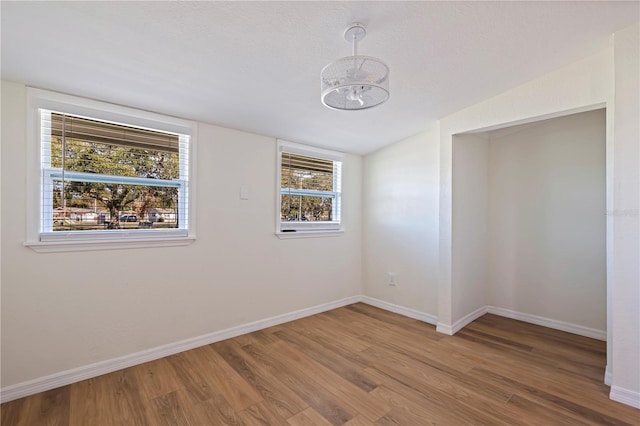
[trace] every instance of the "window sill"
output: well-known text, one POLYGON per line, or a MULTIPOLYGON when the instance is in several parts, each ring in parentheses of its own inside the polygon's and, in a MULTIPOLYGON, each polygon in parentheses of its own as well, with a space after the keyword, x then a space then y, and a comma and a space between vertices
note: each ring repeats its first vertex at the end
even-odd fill
POLYGON ((135 239, 99 240, 54 241, 43 242, 37 241, 25 242, 24 245, 39 253, 69 252, 126 249, 185 246, 193 243, 197 239, 193 236, 185 237, 144 238, 135 239))
POLYGON ((280 239, 291 239, 308 238, 329 237, 333 237, 340 236, 344 234, 343 228, 338 230, 317 230, 313 231, 309 230, 290 232, 284 232, 280 231, 274 233, 280 239))

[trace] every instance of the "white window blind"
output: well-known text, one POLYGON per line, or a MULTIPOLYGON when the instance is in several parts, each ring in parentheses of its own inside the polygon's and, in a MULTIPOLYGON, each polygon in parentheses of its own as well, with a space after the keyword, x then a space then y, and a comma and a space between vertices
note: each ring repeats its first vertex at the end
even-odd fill
POLYGON ((342 163, 340 154, 301 146, 296 144, 280 144, 279 149, 280 188, 279 195, 279 231, 284 232, 337 230, 341 228, 341 175, 342 163))
POLYGON ((41 161, 42 177, 40 235, 41 241, 50 241, 62 238, 116 238, 128 235, 187 235, 188 217, 189 135, 172 133, 121 124, 44 109, 40 109, 41 161))

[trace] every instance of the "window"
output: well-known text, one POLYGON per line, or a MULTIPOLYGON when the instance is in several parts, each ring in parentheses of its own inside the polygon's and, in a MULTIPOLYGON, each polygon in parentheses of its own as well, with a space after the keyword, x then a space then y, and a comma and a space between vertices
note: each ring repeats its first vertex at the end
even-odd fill
POLYGON ((320 235, 342 230, 341 221, 341 172, 343 155, 337 152, 320 149, 278 140, 278 209, 277 232, 279 236, 290 233, 302 233, 320 235))
POLYGON ((190 181, 190 158, 194 126, 187 122, 154 114, 34 89, 30 89, 30 98, 37 144, 39 183, 37 213, 28 244, 38 251, 69 249, 71 243, 83 244, 81 249, 113 248, 152 245, 177 245, 193 238, 193 230, 190 198, 193 186, 190 181))

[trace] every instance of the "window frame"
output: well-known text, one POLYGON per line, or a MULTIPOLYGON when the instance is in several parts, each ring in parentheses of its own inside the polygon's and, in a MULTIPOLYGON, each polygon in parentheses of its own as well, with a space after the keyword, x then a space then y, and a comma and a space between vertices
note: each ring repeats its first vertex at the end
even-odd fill
MULTIPOLYGON (((278 238, 283 239, 318 237, 338 236, 344 233, 343 219, 342 178, 344 175, 344 164, 345 154, 335 151, 315 147, 278 139, 276 154, 277 159, 276 188, 276 229, 275 234, 278 238), (326 192, 327 196, 335 194, 334 213, 338 217, 338 221, 326 222, 310 222, 306 223, 300 222, 281 222, 281 214, 282 192, 281 180, 282 174, 282 154, 283 152, 337 162, 341 162, 340 179, 339 187, 337 191, 326 192)), ((309 195, 307 190, 294 190, 301 195, 309 195)), ((324 192, 310 194, 313 196, 324 193, 324 192)))
POLYGON ((164 115, 54 92, 27 87, 27 155, 27 185, 28 189, 27 210, 27 241, 23 244, 38 252, 78 251, 166 246, 179 246, 191 244, 196 238, 195 224, 195 168, 197 129, 197 123, 164 115), (189 136, 187 144, 188 156, 186 180, 180 183, 186 189, 187 199, 186 227, 160 230, 77 231, 44 232, 42 217, 44 207, 42 202, 46 173, 51 173, 51 168, 44 164, 41 157, 43 145, 41 130, 41 110, 46 110, 149 129, 189 136))

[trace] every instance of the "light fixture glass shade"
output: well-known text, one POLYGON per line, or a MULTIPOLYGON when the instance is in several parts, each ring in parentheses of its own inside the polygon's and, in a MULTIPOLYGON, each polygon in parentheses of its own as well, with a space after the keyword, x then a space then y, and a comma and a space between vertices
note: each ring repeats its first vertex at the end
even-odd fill
POLYGON ((385 102, 389 97, 389 69, 386 64, 376 58, 365 56, 358 56, 354 55, 336 60, 323 68, 321 72, 321 99, 323 104, 330 108, 340 110, 358 110, 371 108, 385 102))

